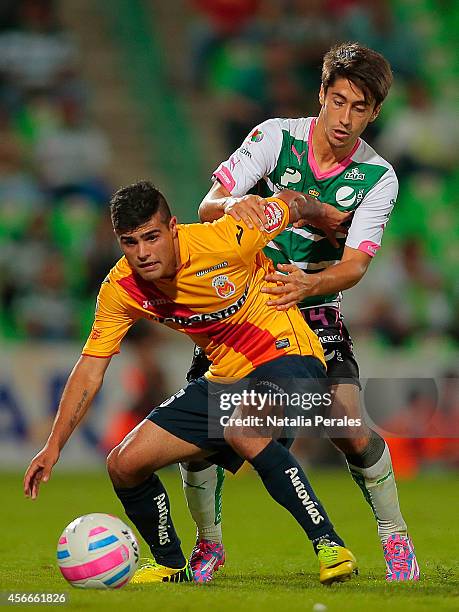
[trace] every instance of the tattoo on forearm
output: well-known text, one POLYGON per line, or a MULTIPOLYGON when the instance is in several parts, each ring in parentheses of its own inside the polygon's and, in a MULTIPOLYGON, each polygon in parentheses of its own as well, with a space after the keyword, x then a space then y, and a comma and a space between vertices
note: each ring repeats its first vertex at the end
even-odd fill
POLYGON ((75 411, 71 418, 70 423, 70 427, 73 429, 78 420, 78 418, 83 408, 87 401, 88 395, 88 391, 84 388, 81 399, 78 403, 75 411))

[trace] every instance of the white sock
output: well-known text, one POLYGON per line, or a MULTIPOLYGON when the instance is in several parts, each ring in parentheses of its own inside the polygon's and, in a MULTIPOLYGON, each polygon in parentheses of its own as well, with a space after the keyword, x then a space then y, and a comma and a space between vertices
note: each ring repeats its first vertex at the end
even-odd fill
POLYGON ((364 468, 354 466, 348 463, 349 469, 354 480, 358 484, 371 507, 377 521, 378 533, 382 543, 385 543, 390 535, 396 533, 407 536, 407 526, 401 514, 389 448, 386 443, 382 456, 373 466, 364 468))
POLYGON ((221 512, 222 508, 222 492, 224 476, 224 469, 216 465, 212 465, 199 471, 193 471, 187 470, 184 464, 180 464, 180 469, 182 477, 185 496, 187 501, 188 508, 197 527, 197 538, 210 540, 216 542, 222 542, 221 512))

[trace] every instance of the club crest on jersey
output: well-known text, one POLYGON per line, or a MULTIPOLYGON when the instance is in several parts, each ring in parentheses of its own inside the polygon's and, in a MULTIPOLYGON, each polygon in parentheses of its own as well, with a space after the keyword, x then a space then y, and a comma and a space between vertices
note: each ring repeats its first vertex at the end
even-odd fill
POLYGON ((313 196, 311 197, 317 198, 320 196, 320 192, 316 189, 314 188, 310 188, 308 191, 308 195, 313 196))
POLYGON ((344 179, 347 180, 364 180, 365 178, 365 173, 360 172, 359 168, 358 167, 354 167, 344 175, 344 179))
POLYGON ((264 208, 264 212, 267 219, 267 226, 265 226, 265 230, 267 233, 271 233, 278 229, 281 226, 284 213, 283 209, 275 202, 268 202, 264 208))
POLYGON ((257 129, 256 128, 250 136, 250 141, 253 142, 259 142, 263 139, 264 135, 263 132, 257 129))
POLYGON ((212 284, 219 298, 225 299, 231 296, 235 293, 236 288, 233 282, 225 275, 218 275, 212 279, 212 284))

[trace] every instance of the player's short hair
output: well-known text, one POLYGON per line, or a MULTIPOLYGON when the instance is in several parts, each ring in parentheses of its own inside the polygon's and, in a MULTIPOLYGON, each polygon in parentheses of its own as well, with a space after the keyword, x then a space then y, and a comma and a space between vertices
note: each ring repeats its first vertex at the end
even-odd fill
POLYGON ((161 221, 166 225, 170 220, 172 215, 166 200, 161 192, 150 181, 141 181, 121 188, 114 193, 110 201, 110 210, 112 223, 116 233, 128 232, 132 231, 148 222, 150 218, 159 211, 161 216, 161 221))
POLYGON ((339 78, 346 78, 357 86, 364 94, 366 103, 373 103, 378 107, 386 97, 393 81, 393 74, 389 63, 380 53, 354 42, 346 42, 335 45, 324 56, 322 71, 322 84, 325 92, 339 78))

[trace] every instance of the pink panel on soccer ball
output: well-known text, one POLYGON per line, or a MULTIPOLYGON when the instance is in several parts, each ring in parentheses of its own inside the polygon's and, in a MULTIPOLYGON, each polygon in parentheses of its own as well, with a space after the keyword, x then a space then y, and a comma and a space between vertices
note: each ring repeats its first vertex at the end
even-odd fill
POLYGON ((89 531, 89 536, 93 536, 107 531, 108 529, 104 527, 100 526, 94 528, 89 531))
POLYGON ((66 579, 70 581, 76 581, 90 578, 98 575, 113 569, 126 561, 126 554, 124 550, 125 546, 119 546, 117 549, 99 558, 80 565, 69 567, 60 567, 61 572, 66 579))

